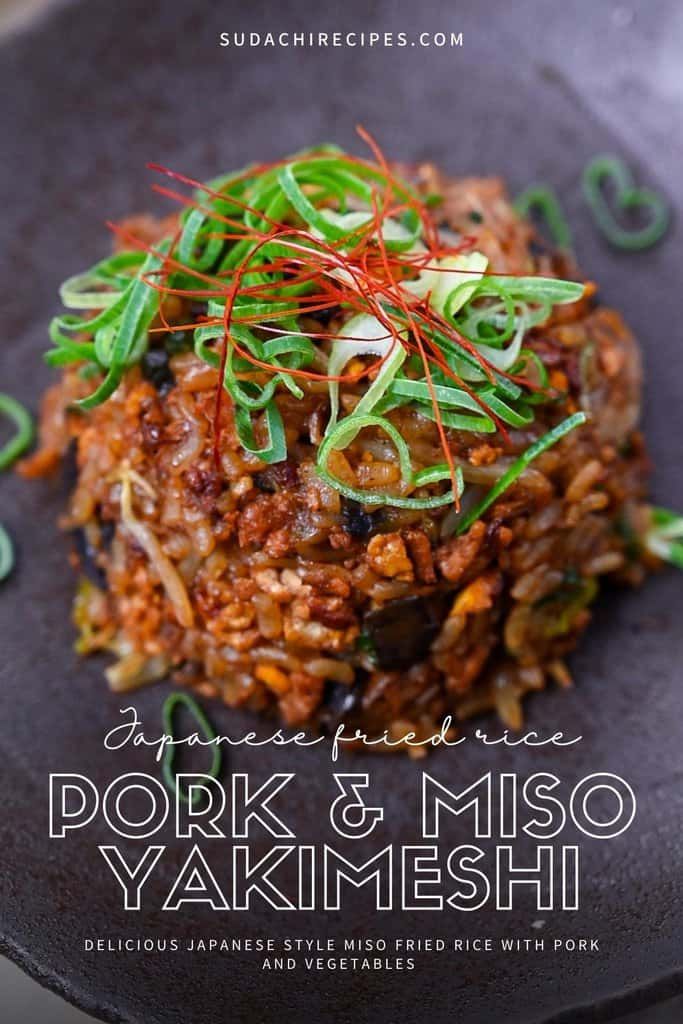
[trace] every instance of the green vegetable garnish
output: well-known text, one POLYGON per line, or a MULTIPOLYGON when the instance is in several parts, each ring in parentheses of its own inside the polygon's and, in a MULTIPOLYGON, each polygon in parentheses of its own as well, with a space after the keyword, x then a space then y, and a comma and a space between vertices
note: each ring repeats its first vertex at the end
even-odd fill
POLYGON ((572 238, 570 229, 555 191, 548 185, 536 185, 528 188, 516 199, 514 205, 516 209, 522 216, 527 217, 535 212, 539 213, 547 225, 552 241, 558 248, 568 251, 572 249, 572 238))
MULTIPOLYGON (((174 738, 174 711, 178 705, 184 706, 196 721, 207 741, 215 741, 216 733, 204 712, 195 699, 188 694, 181 692, 169 694, 164 703, 162 709, 163 728, 166 735, 174 738)), ((162 771, 165 784, 175 796, 176 792, 183 803, 188 803, 188 797, 177 785, 177 776, 173 768, 175 757, 175 745, 165 745, 163 754, 162 771)), ((206 777, 217 778, 220 771, 222 758, 218 742, 213 742, 211 746, 212 756, 211 764, 206 777)), ((192 801, 192 806, 196 805, 199 801, 201 795, 194 791, 192 801)))
POLYGON ((14 566, 14 550, 12 542, 4 526, 0 523, 0 582, 6 579, 11 572, 14 566))
POLYGON ((34 433, 33 419, 24 406, 12 397, 0 392, 0 414, 3 414, 13 421, 16 427, 15 435, 0 449, 0 471, 7 469, 24 453, 31 443, 34 433))
POLYGON ((316 472, 329 486, 363 504, 412 509, 436 508, 458 502, 464 487, 445 430, 484 434, 530 426, 537 403, 549 400, 545 367, 524 343, 528 331, 548 319, 555 305, 576 301, 584 293, 582 284, 548 278, 491 275, 483 253, 438 247, 429 204, 411 185, 396 178, 377 149, 377 162, 353 158, 333 147, 322 146, 282 161, 225 175, 206 185, 156 167, 174 182, 195 188, 191 197, 163 187, 158 190, 185 205, 176 234, 151 247, 126 235, 129 249, 66 281, 61 296, 68 309, 95 312, 92 317, 67 312, 52 322, 50 364, 78 363, 86 374, 100 375, 100 383, 79 405, 89 410, 110 398, 129 367, 140 361, 156 333, 193 333, 195 354, 219 372, 214 417, 214 456, 219 466, 224 393, 232 400, 237 437, 245 451, 270 464, 287 458, 287 436, 278 401, 284 391, 302 400, 304 380, 326 382, 331 415, 316 460, 316 472), (369 490, 340 479, 331 469, 331 456, 350 447, 364 430, 380 431, 394 445, 400 469, 400 487, 369 490), (415 470, 407 442, 392 419, 392 411, 404 406, 436 422, 445 460, 415 470), (167 324, 163 304, 169 294, 192 302, 191 324, 167 324), (352 384, 367 379, 340 415, 340 384, 352 384))
POLYGON ((586 413, 579 412, 572 415, 557 425, 531 445, 510 467, 507 471, 478 504, 473 507, 457 524, 456 533, 461 534, 467 531, 472 524, 483 515, 486 510, 517 480, 532 461, 551 447, 572 430, 586 422, 586 413))
POLYGON ((649 189, 636 187, 630 170, 621 159, 611 156, 598 156, 587 165, 583 173, 583 191, 598 226, 607 239, 616 247, 633 251, 645 249, 655 244, 666 232, 669 222, 669 212, 667 204, 661 195, 649 189), (611 181, 615 189, 614 203, 618 211, 627 212, 636 210, 647 211, 649 222, 644 228, 630 229, 622 226, 617 220, 604 192, 604 185, 611 181))
POLYGON ((388 505, 406 509, 428 509, 454 503, 462 493, 463 487, 462 470, 456 470, 456 491, 428 498, 411 498, 351 487, 334 476, 327 467, 331 452, 347 447, 362 429, 374 428, 385 432, 394 444, 398 455, 402 483, 408 488, 413 489, 449 479, 450 473, 447 464, 439 464, 414 473, 412 469, 409 447, 398 430, 387 420, 378 416, 360 415, 347 417, 327 435, 320 446, 318 460, 318 473, 323 480, 346 497, 364 504, 388 505))
POLYGON ((646 549, 657 557, 683 570, 683 517, 663 508, 655 507, 651 511, 652 523, 644 539, 644 545, 646 549))

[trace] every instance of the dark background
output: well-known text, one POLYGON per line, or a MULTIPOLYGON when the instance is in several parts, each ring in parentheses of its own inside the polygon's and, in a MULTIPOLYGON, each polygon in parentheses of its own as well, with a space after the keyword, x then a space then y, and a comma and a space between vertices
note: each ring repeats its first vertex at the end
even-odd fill
MULTIPOLYGON (((361 151, 353 126, 361 120, 394 159, 439 161, 450 173, 504 173, 514 193, 539 178, 555 185, 574 225, 580 261, 602 286, 604 299, 621 307, 643 345, 647 368, 644 418, 656 465, 652 489, 662 504, 683 507, 680 467, 680 237, 678 224, 660 247, 642 256, 615 253, 597 236, 578 189, 581 168, 598 151, 618 152, 642 182, 665 192, 676 210, 681 210, 683 9, 675 0, 621 4, 540 0, 468 3, 347 3, 337 12, 304 2, 288 8, 269 0, 254 10, 208 0, 89 1, 70 5, 0 50, 2 346, 0 350, 0 385, 34 408, 50 375, 39 359, 61 279, 95 261, 108 245, 103 219, 159 205, 150 198, 146 161, 158 161, 200 177, 328 139, 361 151), (220 31, 464 31, 463 49, 221 50, 220 31)), ((511 1021, 603 1021, 672 995, 680 989, 682 864, 680 845, 681 775, 679 577, 664 573, 643 592, 602 601, 593 633, 573 661, 576 691, 543 695, 529 707, 530 725, 585 736, 571 753, 436 755, 429 767, 441 780, 476 779, 484 770, 530 772, 546 766, 572 781, 596 769, 620 773, 632 782, 639 798, 639 815, 629 834, 608 844, 586 844, 584 904, 575 920, 548 919, 544 935, 584 933, 601 936, 606 952, 598 959, 469 960, 445 972, 434 962, 400 980, 379 976, 267 978, 246 961, 91 958, 79 951, 85 935, 165 934, 171 925, 153 908, 130 923, 94 849, 110 837, 101 826, 61 844, 47 840, 46 783, 50 771, 80 771, 102 782, 123 771, 151 769, 139 751, 125 760, 103 753, 100 741, 126 703, 106 692, 99 664, 76 661, 68 612, 73 584, 54 523, 65 498, 59 482, 31 485, 3 478, 0 493, 2 518, 19 544, 19 568, 0 595, 0 754, 3 780, 0 855, 0 947, 40 980, 103 1018, 150 1024, 202 1024, 226 1018, 267 1024, 284 1014, 331 1022, 511 1021)), ((378 920, 360 900, 340 915, 298 915, 295 924, 260 912, 220 926, 223 931, 316 934, 376 933, 524 934, 536 914, 523 902, 508 918, 484 913, 473 921, 378 920)), ((236 753, 228 767, 264 777, 274 770, 296 770, 309 784, 296 809, 302 841, 318 838, 329 799, 329 762, 312 752, 236 753)), ((415 765, 363 757, 346 770, 370 771, 388 810, 390 839, 414 842, 415 765)), ((156 725, 164 687, 134 696, 143 718, 156 725)), ((220 731, 245 732, 252 722, 212 706, 211 715, 220 731)), ((174 933, 218 928, 208 914, 173 922, 174 933)), ((169 863, 160 876, 160 892, 183 848, 169 839, 169 863)))

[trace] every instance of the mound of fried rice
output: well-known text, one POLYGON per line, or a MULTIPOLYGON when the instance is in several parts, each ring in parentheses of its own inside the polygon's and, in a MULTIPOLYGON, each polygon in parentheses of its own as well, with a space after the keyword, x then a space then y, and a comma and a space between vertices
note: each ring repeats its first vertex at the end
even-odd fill
MULTIPOLYGON (((482 495, 533 440, 573 411, 585 410, 589 421, 540 457, 463 536, 453 537, 453 508, 424 511, 361 507, 324 484, 313 470, 328 413, 327 386, 304 381, 303 401, 285 391, 276 398, 287 430, 288 461, 268 467, 244 451, 236 436, 229 399, 224 402, 220 472, 213 463, 211 423, 218 372, 198 359, 182 334, 161 335, 140 366, 131 368, 112 399, 87 414, 71 412, 70 404, 93 388, 71 367, 43 399, 40 451, 22 467, 26 475, 40 475, 75 456, 76 476, 65 525, 75 536, 74 561, 82 576, 74 606, 80 652, 112 651, 117 659, 106 671, 111 688, 122 692, 167 676, 205 696, 261 712, 275 712, 287 725, 334 729, 340 721, 374 734, 432 736, 447 714, 459 719, 494 708, 511 729, 522 724, 521 698, 549 682, 571 683, 564 659, 586 627, 602 579, 638 583, 646 567, 632 538, 641 532, 647 457, 637 428, 641 379, 638 347, 618 313, 599 305, 589 288, 587 298, 559 310, 525 342, 540 356, 562 401, 542 407, 530 428, 512 432, 510 446, 497 436, 448 431, 449 443, 471 493, 482 495)), ((429 164, 410 171, 420 190, 444 197, 436 214, 442 227, 471 237, 499 273, 578 277, 568 257, 548 249, 513 209, 497 179, 447 179, 429 164)), ((387 484, 399 478, 395 454, 383 436, 366 431, 344 452, 335 452, 334 473, 357 488, 387 484)), ((405 407, 388 415, 409 443, 416 469, 439 461, 440 440, 434 422, 405 407)), ((130 223, 138 236, 154 241, 168 230, 168 223, 141 216, 130 223)), ((189 311, 178 298, 166 298, 163 312, 170 323, 186 322, 189 311)), ((366 381, 342 388, 342 408, 352 408, 366 381)))

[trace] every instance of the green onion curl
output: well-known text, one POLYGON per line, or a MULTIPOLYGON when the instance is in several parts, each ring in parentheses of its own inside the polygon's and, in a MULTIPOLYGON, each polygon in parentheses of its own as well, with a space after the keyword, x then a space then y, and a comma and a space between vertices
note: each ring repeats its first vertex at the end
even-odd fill
POLYGON ((59 295, 65 308, 90 310, 107 308, 116 302, 130 282, 131 278, 126 272, 132 269, 138 269, 144 261, 144 253, 125 251, 101 261, 88 271, 72 276, 61 285, 59 295))
MULTIPOLYGON (((162 716, 164 733, 174 739, 174 711, 178 705, 184 706, 194 718, 205 737, 212 745, 212 758, 210 766, 204 777, 217 779, 221 767, 222 757, 215 732, 208 718, 196 700, 188 694, 181 692, 170 694, 163 703, 162 716)), ((184 803, 189 803, 188 797, 177 785, 177 774, 174 770, 175 748, 174 744, 167 744, 164 749, 162 768, 163 779, 168 789, 184 803)), ((195 789, 190 806, 195 806, 202 797, 195 789)))
POLYGON ((536 210, 541 215, 547 225, 552 241, 557 247, 566 251, 570 251, 572 247, 572 237, 570 228, 562 210, 559 200, 555 192, 549 185, 536 185, 528 188, 515 200, 514 207, 521 216, 527 217, 536 210))
POLYGON ((456 534, 460 535, 467 531, 474 522, 480 518, 484 513, 520 476, 532 461, 556 443, 573 429, 587 421, 586 413, 579 412, 572 415, 557 425, 531 445, 508 469, 489 491, 457 524, 456 534))
POLYGON ((318 450, 316 472, 321 479, 346 497, 366 505, 380 504, 405 509, 431 509, 454 503, 462 493, 464 483, 460 467, 456 471, 457 494, 452 489, 443 495, 421 498, 402 497, 348 486, 333 475, 328 468, 329 457, 334 450, 342 450, 351 444, 361 430, 371 427, 381 430, 389 436, 397 451, 402 482, 406 486, 415 488, 450 479, 450 468, 444 463, 413 472, 409 447, 399 431, 385 418, 373 415, 351 415, 342 420, 324 439, 318 450))
POLYGON ((145 260, 127 296, 127 301, 118 323, 107 324, 99 329, 95 336, 95 348, 98 362, 108 368, 104 379, 92 394, 75 402, 80 408, 91 409, 105 401, 117 388, 128 365, 142 357, 148 343, 148 330, 159 309, 160 302, 159 293, 144 279, 161 268, 170 244, 167 240, 159 246, 160 254, 150 253, 145 260))
POLYGON ((649 189, 636 187, 630 169, 620 158, 612 156, 597 156, 584 169, 582 181, 584 196, 592 212, 597 225, 609 242, 618 248, 634 251, 649 248, 662 238, 668 227, 670 217, 667 203, 661 195, 649 189), (649 223, 641 229, 628 229, 618 223, 604 193, 604 185, 609 181, 613 182, 616 191, 614 201, 617 211, 624 212, 640 209, 649 212, 649 223))
POLYGON ((0 450, 0 471, 6 470, 22 455, 31 444, 34 434, 34 427, 32 417, 23 405, 12 397, 4 393, 0 393, 0 413, 12 420, 16 428, 15 434, 0 450))

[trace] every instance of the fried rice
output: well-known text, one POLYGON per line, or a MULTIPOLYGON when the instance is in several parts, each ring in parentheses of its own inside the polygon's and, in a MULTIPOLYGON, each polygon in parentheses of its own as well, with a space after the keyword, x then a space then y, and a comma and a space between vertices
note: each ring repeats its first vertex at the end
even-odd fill
MULTIPOLYGON (((219 371, 198 358, 177 325, 188 321, 188 302, 170 295, 164 300, 164 322, 170 326, 105 403, 83 414, 72 403, 92 388, 75 367, 68 367, 43 400, 40 450, 22 467, 27 476, 50 472, 64 459, 75 463, 75 480, 63 528, 74 532, 74 566, 81 575, 74 611, 80 653, 111 652, 116 658, 106 672, 110 686, 120 693, 170 675, 180 684, 229 705, 277 715, 285 724, 331 730, 342 720, 371 734, 432 736, 448 714, 456 720, 494 709, 508 728, 521 727, 523 696, 552 682, 564 686, 571 682, 565 659, 591 620, 591 605, 603 580, 639 583, 647 565, 633 538, 643 533, 648 458, 638 426, 642 366, 637 345, 618 313, 601 305, 590 287, 582 300, 556 310, 525 341, 545 365, 559 400, 539 407, 533 423, 503 436, 448 430, 449 447, 468 487, 463 503, 494 486, 521 451, 565 416, 582 409, 589 420, 539 457, 463 535, 452 535, 453 507, 422 510, 367 506, 345 497, 315 474, 315 459, 329 412, 328 388, 315 380, 301 382, 301 400, 283 389, 275 395, 287 435, 287 460, 267 466, 239 444, 231 401, 223 401, 220 465, 213 458, 212 421, 219 371)), ((516 215, 500 179, 449 179, 429 164, 406 170, 422 194, 439 194, 435 216, 441 230, 469 237, 499 273, 581 278, 571 258, 546 246, 529 223, 516 215)), ((335 474, 357 487, 386 486, 399 478, 395 452, 382 434, 368 430, 333 457, 335 474)), ((438 462, 440 441, 436 423, 408 405, 387 414, 406 440, 416 469, 438 462)), ((138 216, 127 227, 152 243, 174 224, 138 216)), ((362 380, 342 387, 341 408, 352 408, 368 382, 362 380)))

